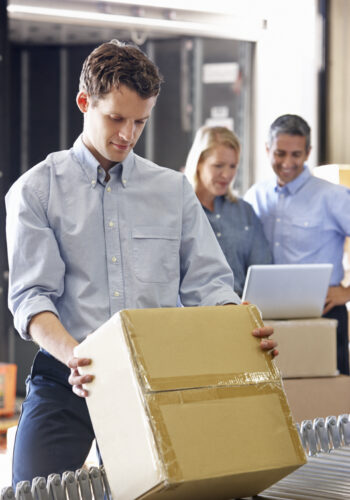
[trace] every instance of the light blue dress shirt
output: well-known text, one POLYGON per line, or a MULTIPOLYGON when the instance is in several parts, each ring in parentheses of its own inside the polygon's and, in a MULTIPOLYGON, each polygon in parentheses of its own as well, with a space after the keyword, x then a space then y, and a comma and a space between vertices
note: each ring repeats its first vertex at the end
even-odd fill
POLYGON ((313 176, 308 168, 304 166, 303 172, 294 180, 282 187, 278 186, 276 178, 253 185, 243 198, 250 203, 263 223, 265 234, 271 246, 276 264, 291 263, 333 263, 333 270, 330 285, 335 286, 339 285, 344 276, 344 272, 342 263, 345 237, 350 235, 350 190, 345 187, 334 184, 313 176))
POLYGON ((250 265, 257 264, 268 264, 272 263, 272 254, 265 236, 262 225, 250 204, 239 198, 236 202, 232 202, 224 196, 219 196, 215 198, 213 212, 203 207, 226 258, 234 274, 235 279, 234 284, 235 290, 238 295, 242 296, 247 270, 250 265))
POLYGON ((69 333, 79 341, 102 324, 113 314, 125 308, 176 307, 178 294, 184 306, 215 305, 231 302, 239 303, 239 299, 233 290, 233 276, 203 210, 186 178, 183 174, 156 165, 131 153, 122 164, 117 164, 110 169, 110 181, 105 182, 105 173, 94 157, 84 145, 80 136, 70 150, 53 153, 18 179, 6 195, 7 222, 6 226, 10 275, 9 290, 9 306, 14 315, 15 327, 24 338, 28 338, 27 327, 32 316, 43 311, 50 311, 57 315, 69 333))

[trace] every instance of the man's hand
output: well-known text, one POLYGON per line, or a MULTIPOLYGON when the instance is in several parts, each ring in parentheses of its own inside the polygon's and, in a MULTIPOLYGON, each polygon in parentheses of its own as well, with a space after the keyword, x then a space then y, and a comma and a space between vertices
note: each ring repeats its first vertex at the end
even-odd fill
POLYGON ((277 344, 278 343, 268 337, 273 334, 274 331, 272 327, 266 326, 264 327, 258 328, 251 333, 255 336, 262 339, 260 343, 260 346, 263 351, 270 351, 272 356, 272 357, 276 357, 279 353, 277 349, 276 350, 277 344))
POLYGON ((343 305, 350 300, 350 287, 345 287, 341 286, 332 286, 328 288, 328 291, 323 312, 324 315, 331 310, 335 306, 343 305))
POLYGON ((68 379, 69 382, 72 386, 73 391, 76 395, 84 398, 88 396, 89 392, 83 388, 83 384, 89 383, 94 379, 93 375, 86 374, 84 375, 80 375, 78 369, 79 366, 87 366, 91 364, 91 359, 85 358, 81 358, 73 357, 68 361, 68 365, 71 370, 71 373, 68 379))
POLYGON ((55 314, 49 311, 44 311, 32 317, 28 328, 30 335, 35 342, 46 350, 61 362, 69 367, 71 371, 68 381, 72 385, 72 389, 75 394, 81 397, 88 397, 88 391, 83 389, 82 385, 90 382, 94 379, 92 375, 79 375, 78 366, 86 366, 91 364, 91 360, 86 358, 78 358, 74 356, 74 348, 79 344, 64 327, 55 314))
MULTIPOLYGON (((256 337, 262 338, 261 343, 260 341, 260 346, 263 351, 271 351, 271 354, 273 358, 277 356, 279 352, 276 348, 278 343, 268 338, 269 337, 274 333, 273 327, 263 326, 265 327, 258 328, 253 331, 252 334, 256 337)), ((248 305, 251 303, 248 301, 244 301, 243 300, 242 305, 248 305)))

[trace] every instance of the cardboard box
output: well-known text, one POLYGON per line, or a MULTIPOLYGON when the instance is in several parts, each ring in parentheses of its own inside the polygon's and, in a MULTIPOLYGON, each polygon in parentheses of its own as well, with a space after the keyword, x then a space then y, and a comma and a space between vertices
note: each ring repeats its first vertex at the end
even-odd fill
POLYGON ((0 363, 0 416, 13 416, 15 409, 16 385, 17 368, 17 364, 5 363, 0 363))
POLYGON ((339 374, 337 367, 337 342, 336 335, 337 321, 333 319, 319 318, 313 319, 273 320, 265 319, 264 324, 274 327, 274 338, 278 343, 279 356, 276 357, 275 362, 277 366, 280 370, 283 378, 310 377, 322 377, 335 376, 339 374))
POLYGON ((336 416, 350 413, 350 376, 340 375, 336 377, 323 378, 288 379, 284 381, 284 386, 289 404, 295 421, 300 423, 304 420, 314 419, 319 417, 336 416))
POLYGON ((350 165, 342 164, 330 164, 318 166, 312 170, 315 176, 336 184, 340 184, 350 188, 350 165))
POLYGON ((152 500, 217 500, 255 495, 305 463, 306 458, 287 403, 279 372, 269 354, 261 351, 260 340, 252 336, 252 330, 263 323, 255 306, 218 306, 186 308, 126 310, 115 315, 75 349, 75 356, 92 358, 93 364, 80 371, 96 375, 94 381, 87 386, 90 392, 87 402, 113 496, 119 500, 143 499, 152 500))

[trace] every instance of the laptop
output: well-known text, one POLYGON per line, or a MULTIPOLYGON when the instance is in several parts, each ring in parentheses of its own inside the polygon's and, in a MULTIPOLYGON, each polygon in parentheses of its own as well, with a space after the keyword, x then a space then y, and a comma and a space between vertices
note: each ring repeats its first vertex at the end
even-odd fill
POLYGON ((333 266, 332 264, 272 264, 270 265, 253 265, 249 267, 242 296, 242 301, 248 301, 258 307, 262 314, 263 319, 281 319, 312 318, 321 317, 333 266))

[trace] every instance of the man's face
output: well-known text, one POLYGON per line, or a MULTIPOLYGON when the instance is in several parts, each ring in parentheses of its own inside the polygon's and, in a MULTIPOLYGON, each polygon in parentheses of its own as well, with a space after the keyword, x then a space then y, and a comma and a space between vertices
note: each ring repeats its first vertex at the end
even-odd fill
POLYGON ((272 167, 278 178, 278 185, 283 186, 297 178, 303 172, 303 166, 309 155, 310 149, 306 151, 306 139, 304 136, 284 134, 279 134, 274 139, 270 147, 266 144, 266 150, 272 167))
POLYGON ((106 171, 115 164, 123 161, 136 144, 156 102, 156 96, 144 99, 134 91, 123 85, 118 89, 114 89, 103 97, 95 101, 84 91, 80 91, 77 97, 78 108, 84 113, 84 122, 83 139, 84 143, 106 171))

